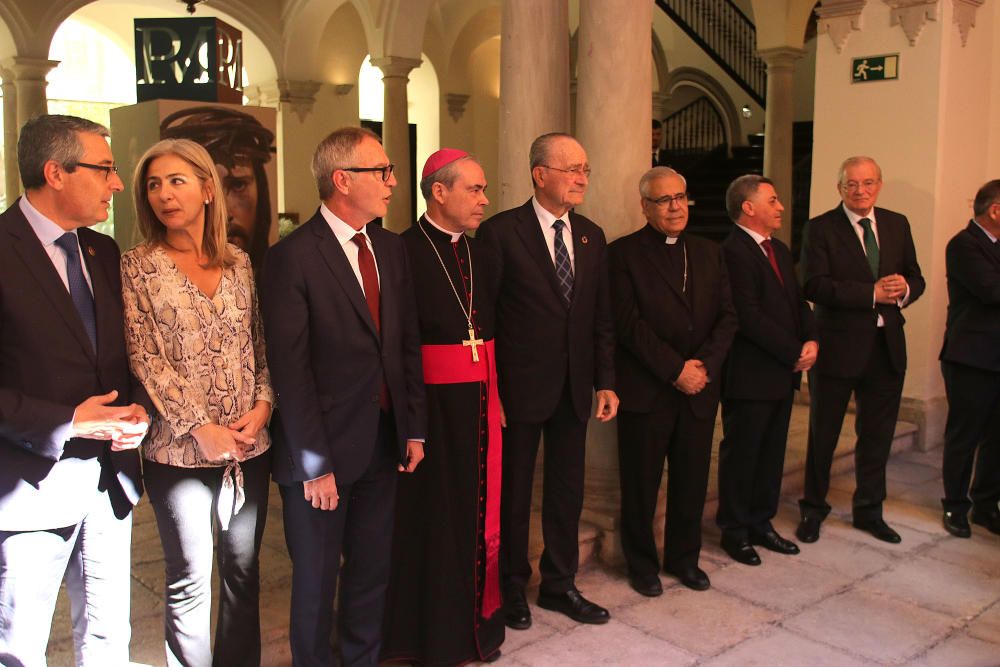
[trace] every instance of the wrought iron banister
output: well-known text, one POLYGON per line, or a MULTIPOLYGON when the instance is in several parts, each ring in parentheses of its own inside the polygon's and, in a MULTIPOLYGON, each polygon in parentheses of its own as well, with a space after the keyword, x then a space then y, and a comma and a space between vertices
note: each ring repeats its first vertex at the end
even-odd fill
POLYGON ((697 152, 707 152, 727 143, 724 124, 719 112, 707 97, 700 97, 668 116, 663 122, 665 144, 670 154, 697 152))

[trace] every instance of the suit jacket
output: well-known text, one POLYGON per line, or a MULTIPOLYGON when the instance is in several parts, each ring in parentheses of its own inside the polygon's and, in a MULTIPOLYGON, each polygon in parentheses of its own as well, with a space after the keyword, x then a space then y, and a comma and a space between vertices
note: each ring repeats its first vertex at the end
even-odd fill
POLYGON ((723 364, 737 328, 737 319, 730 292, 729 279, 719 246, 712 241, 686 233, 681 237, 686 245, 690 301, 670 282, 661 252, 665 237, 647 224, 641 229, 612 243, 610 249, 610 267, 614 313, 618 342, 616 357, 621 408, 632 412, 649 412, 662 407, 666 402, 688 400, 695 415, 702 418, 713 417, 718 405, 723 364), (700 359, 706 368, 711 381, 702 391, 690 397, 672 386, 687 359, 700 359))
MULTIPOLYGON (((814 303, 821 353, 814 368, 817 372, 843 378, 861 377, 877 339, 876 316, 882 315, 891 363, 899 373, 906 369, 906 347, 903 329, 905 320, 897 304, 873 304, 874 280, 861 242, 841 205, 809 221, 805 227, 801 265, 804 296, 814 303)), ((907 306, 915 302, 923 293, 925 285, 917 259, 909 224, 905 216, 882 208, 875 208, 879 244, 879 277, 898 273, 906 279, 910 291, 907 306)))
POLYGON ((89 397, 118 390, 117 406, 139 401, 149 407, 148 398, 130 374, 125 346, 118 247, 111 238, 86 228, 78 229, 83 258, 92 282, 97 330, 96 354, 69 293, 16 201, 0 217, 0 530, 31 530, 71 526, 85 518, 100 488, 109 492, 117 515, 125 517, 142 493, 139 457, 137 451, 111 452, 109 442, 78 438, 63 441, 77 405, 89 397))
POLYGON ((555 410, 568 377, 574 407, 579 419, 587 420, 592 404, 592 389, 615 389, 613 320, 611 316, 607 270, 607 248, 603 230, 588 219, 571 211, 569 217, 574 249, 574 281, 571 305, 567 308, 559 290, 554 266, 530 199, 522 206, 499 213, 483 223, 477 236, 495 250, 500 285, 497 306, 496 348, 500 391, 507 416, 519 421, 536 422, 547 420, 555 410))
POLYGON ((970 222, 966 228, 951 239, 946 248, 947 283, 949 298, 945 336, 940 359, 989 371, 1000 372, 1000 243, 993 243, 976 223, 970 222))
POLYGON ((261 303, 268 359, 278 410, 273 426, 273 476, 278 483, 291 484, 335 473, 338 484, 349 484, 359 478, 370 463, 377 442, 380 417, 379 395, 384 378, 392 401, 400 459, 405 456, 407 439, 425 437, 426 415, 417 312, 409 264, 402 239, 372 223, 367 226, 379 272, 381 337, 377 332, 362 289, 342 247, 319 211, 307 222, 268 251, 261 282, 261 303))
POLYGON ((735 225, 722 245, 739 326, 725 366, 722 386, 724 398, 751 400, 777 400, 787 398, 792 390, 800 387, 801 373, 792 372, 804 343, 817 338, 813 312, 801 293, 791 253, 785 244, 773 237, 771 244, 783 281, 779 281, 769 261, 753 237, 735 225))

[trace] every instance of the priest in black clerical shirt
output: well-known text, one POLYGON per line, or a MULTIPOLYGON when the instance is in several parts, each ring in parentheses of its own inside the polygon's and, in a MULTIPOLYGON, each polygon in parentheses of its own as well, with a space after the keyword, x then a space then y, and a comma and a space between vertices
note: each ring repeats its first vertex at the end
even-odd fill
POLYGON ((427 204, 427 213, 402 235, 409 255, 417 297, 428 408, 428 432, 423 463, 414 474, 400 479, 393 544, 393 559, 385 618, 383 660, 400 660, 425 665, 454 665, 497 658, 504 634, 498 571, 501 451, 501 416, 493 349, 496 270, 489 248, 464 234, 479 227, 487 201, 485 173, 475 159, 463 151, 445 148, 431 155, 424 167, 420 187, 427 204))
POLYGON ((631 586, 642 595, 653 596, 663 593, 658 574, 660 568, 652 524, 665 457, 668 462, 669 475, 663 568, 690 588, 701 591, 711 586, 707 576, 698 566, 701 543, 701 522, 707 486, 714 425, 719 402, 722 366, 737 327, 728 277, 719 247, 711 241, 684 233, 689 218, 685 179, 678 173, 667 167, 654 167, 642 176, 639 188, 647 226, 610 244, 611 292, 617 336, 616 367, 621 404, 618 415, 620 477, 622 501, 622 540, 631 586))

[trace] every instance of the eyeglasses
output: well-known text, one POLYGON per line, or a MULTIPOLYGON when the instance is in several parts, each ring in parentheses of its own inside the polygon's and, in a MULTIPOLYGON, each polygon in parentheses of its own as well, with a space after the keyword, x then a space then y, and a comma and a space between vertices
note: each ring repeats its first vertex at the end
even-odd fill
POLYGON ((101 171, 105 172, 106 180, 110 180, 110 175, 113 173, 117 175, 119 170, 118 165, 102 165, 80 162, 75 162, 74 168, 77 166, 97 171, 101 171))
POLYGON ((553 170, 565 173, 571 173, 578 176, 585 176, 589 178, 591 175, 592 169, 588 166, 578 166, 567 169, 555 167, 543 164, 542 167, 553 170))
POLYGON ((341 169, 344 171, 359 173, 370 172, 380 172, 382 180, 384 183, 388 181, 394 170, 394 164, 391 163, 382 167, 350 167, 341 169))
POLYGON ((680 193, 675 195, 666 195, 655 199, 647 197, 642 198, 651 205, 669 207, 672 203, 680 206, 688 203, 688 195, 685 193, 680 193))
POLYGON ((842 187, 849 192, 856 192, 862 189, 870 191, 882 181, 869 179, 861 182, 851 181, 842 184, 842 187))

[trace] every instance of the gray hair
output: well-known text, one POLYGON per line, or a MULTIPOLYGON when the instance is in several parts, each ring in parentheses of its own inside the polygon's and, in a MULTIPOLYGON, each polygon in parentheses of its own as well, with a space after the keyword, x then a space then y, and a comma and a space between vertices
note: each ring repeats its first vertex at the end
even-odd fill
POLYGON ((22 183, 26 189, 36 189, 45 185, 46 181, 44 171, 45 164, 50 161, 58 162, 67 172, 74 172, 85 151, 77 135, 84 132, 95 134, 106 138, 110 136, 107 128, 95 122, 75 116, 45 114, 31 119, 22 127, 17 146, 18 166, 22 183))
POLYGON ((974 216, 979 217, 987 213, 990 207, 996 203, 1000 203, 1000 179, 996 179, 988 182, 979 189, 975 197, 973 205, 974 216))
POLYGON ((727 188, 725 195, 725 201, 727 214, 733 222, 737 222, 742 215, 742 204, 758 191, 760 184, 775 185, 772 180, 763 176, 755 174, 747 174, 734 179, 727 188))
POLYGON ((469 160, 479 164, 478 160, 473 155, 468 155, 457 159, 445 165, 427 176, 420 181, 419 185, 421 193, 424 199, 428 200, 432 198, 432 186, 436 183, 441 183, 450 190, 458 176, 458 164, 464 161, 469 160))
POLYGON ((317 184, 320 199, 325 201, 334 195, 332 176, 334 171, 352 166, 351 162, 355 159, 357 146, 366 138, 370 138, 381 143, 381 139, 373 131, 360 127, 343 127, 329 134, 316 148, 311 165, 311 169, 317 184))
POLYGON ((677 176, 682 182, 686 192, 687 186, 685 177, 675 170, 669 167, 663 166, 658 166, 650 169, 643 174, 639 182, 639 187, 640 195, 644 197, 648 197, 650 184, 655 180, 670 176, 677 176))
POLYGON ((876 169, 878 181, 882 181, 882 172, 881 168, 873 158, 866 156, 860 155, 849 157, 843 161, 838 171, 838 184, 843 184, 846 172, 849 167, 856 166, 865 163, 871 163, 876 169))
POLYGON ((575 137, 567 133, 559 132, 553 132, 539 135, 532 143, 529 149, 529 166, 531 174, 532 186, 536 186, 533 173, 535 167, 540 166, 544 166, 549 160, 552 145, 557 140, 561 138, 567 138, 576 141, 575 137))

